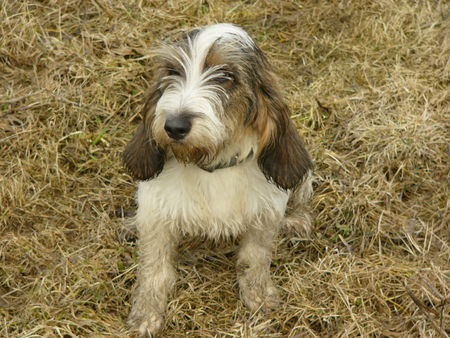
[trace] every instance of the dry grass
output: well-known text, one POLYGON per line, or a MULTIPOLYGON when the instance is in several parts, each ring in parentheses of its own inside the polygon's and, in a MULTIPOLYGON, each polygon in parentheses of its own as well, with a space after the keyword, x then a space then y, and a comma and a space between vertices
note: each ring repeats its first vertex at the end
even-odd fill
POLYGON ((295 337, 352 336, 446 336, 450 335, 449 188, 449 8, 445 1, 382 0, 378 1, 230 1, 60 0, 24 1, 0 0, 0 229, 0 337, 60 336, 128 336, 125 324, 136 267, 136 249, 132 241, 120 240, 124 214, 133 209, 134 184, 121 166, 120 154, 138 122, 143 93, 151 79, 148 51, 158 39, 172 36, 189 27, 219 22, 234 22, 247 28, 273 60, 282 78, 287 100, 317 164, 317 185, 313 205, 316 217, 313 239, 281 237, 272 270, 285 301, 280 310, 265 316, 249 314, 237 298, 232 242, 217 248, 207 243, 185 242, 180 250, 180 278, 168 314, 163 336, 295 337))

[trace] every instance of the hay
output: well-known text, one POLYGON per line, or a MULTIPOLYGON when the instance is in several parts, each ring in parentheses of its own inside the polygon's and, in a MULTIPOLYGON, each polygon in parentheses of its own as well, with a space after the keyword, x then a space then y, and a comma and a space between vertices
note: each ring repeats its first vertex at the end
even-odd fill
POLYGON ((30 336, 128 336, 125 320, 130 308, 129 296, 135 279, 136 249, 133 242, 122 239, 124 215, 134 210, 134 185, 122 167, 119 156, 139 120, 143 94, 151 78, 151 61, 147 51, 161 38, 170 37, 189 27, 220 22, 236 22, 250 31, 278 68, 293 117, 304 136, 317 165, 317 183, 313 206, 316 216, 312 239, 280 237, 272 269, 276 283, 282 290, 284 303, 278 311, 265 315, 248 313, 237 297, 232 242, 219 247, 191 240, 180 247, 179 279, 162 336, 296 337, 349 336, 448 336, 450 280, 448 208, 449 70, 449 6, 443 1, 212 1, 188 1, 32 0, 0 2, 0 198, 1 204, 0 335, 5 337, 30 336))

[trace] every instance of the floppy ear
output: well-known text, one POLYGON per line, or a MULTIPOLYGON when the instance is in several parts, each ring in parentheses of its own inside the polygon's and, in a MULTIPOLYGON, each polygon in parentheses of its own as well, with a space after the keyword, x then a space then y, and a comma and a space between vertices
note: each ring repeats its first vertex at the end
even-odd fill
POLYGON ((163 170, 165 159, 165 153, 163 149, 157 145, 153 138, 151 131, 151 125, 156 104, 161 96, 161 91, 155 88, 150 91, 150 93, 143 110, 144 116, 143 121, 130 142, 127 146, 123 154, 123 160, 126 167, 130 172, 133 178, 139 180, 147 180, 155 177, 163 170))
POLYGON ((298 133, 294 124, 290 118, 289 109, 283 100, 279 89, 275 86, 276 82, 275 76, 267 71, 259 85, 257 92, 257 105, 258 112, 255 120, 257 129, 260 135, 260 146, 261 148, 258 160, 259 166, 267 179, 273 182, 279 187, 285 189, 293 189, 302 183, 303 178, 309 171, 313 169, 313 164, 301 138, 298 133))

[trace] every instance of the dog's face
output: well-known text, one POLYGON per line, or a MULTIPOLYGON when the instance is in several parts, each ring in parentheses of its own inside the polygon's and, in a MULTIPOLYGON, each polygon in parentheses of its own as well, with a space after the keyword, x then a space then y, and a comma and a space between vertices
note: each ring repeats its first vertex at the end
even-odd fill
POLYGON ((159 61, 161 73, 159 87, 162 93, 160 98, 156 105, 152 125, 152 131, 155 141, 165 149, 169 148, 177 160, 187 163, 207 164, 215 159, 219 153, 230 140, 233 133, 242 122, 241 113, 249 109, 245 106, 245 100, 239 99, 237 95, 249 92, 245 71, 241 65, 246 63, 242 58, 252 52, 252 42, 243 30, 233 26, 225 26, 227 32, 219 27, 195 30, 173 45, 163 47, 159 55, 159 61))
POLYGON ((256 141, 252 150, 258 157, 259 164, 266 177, 282 188, 289 189, 296 186, 308 169, 312 166, 308 155, 290 119, 288 110, 280 95, 271 67, 263 53, 244 30, 231 24, 220 24, 192 30, 181 39, 173 44, 165 45, 158 51, 155 61, 157 65, 154 84, 144 109, 145 117, 142 125, 125 152, 125 163, 136 178, 141 180, 153 178, 163 169, 165 159, 169 156, 173 156, 180 162, 208 166, 227 152, 227 147, 236 147, 236 141, 246 136, 253 137, 256 141))

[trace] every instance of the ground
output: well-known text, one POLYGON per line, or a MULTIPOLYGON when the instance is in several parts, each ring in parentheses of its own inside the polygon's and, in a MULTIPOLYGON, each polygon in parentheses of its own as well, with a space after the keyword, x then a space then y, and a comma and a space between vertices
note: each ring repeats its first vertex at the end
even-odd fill
POLYGON ((449 9, 448 2, 435 0, 327 1, 316 0, 250 1, 68 0, 4 1, 0 2, 0 337, 62 336, 129 336, 125 321, 130 309, 130 296, 135 278, 137 252, 132 236, 123 236, 124 221, 133 213, 135 184, 121 165, 121 153, 140 119, 144 92, 151 82, 152 68, 151 50, 159 41, 176 36, 190 27, 228 21, 244 26, 258 42, 277 69, 292 116, 303 136, 316 164, 315 194, 311 204, 315 216, 312 237, 281 235, 271 270, 284 300, 278 311, 257 315, 247 311, 238 297, 234 266, 234 242, 217 245, 189 239, 181 245, 178 269, 180 277, 169 308, 162 336, 229 337, 415 336, 444 338, 450 334, 449 189, 449 9))

